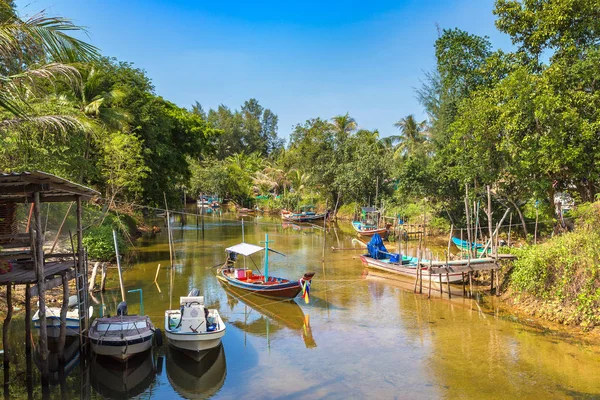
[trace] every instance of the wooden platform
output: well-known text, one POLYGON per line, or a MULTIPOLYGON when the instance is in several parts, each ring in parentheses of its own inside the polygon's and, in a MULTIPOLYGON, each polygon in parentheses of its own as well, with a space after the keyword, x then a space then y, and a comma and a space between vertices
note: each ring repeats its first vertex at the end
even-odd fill
MULTIPOLYGON (((4 274, 0 274, 0 285, 4 285, 8 283, 19 284, 37 283, 36 271, 30 267, 26 267, 18 263, 14 263, 11 271, 4 274)), ((46 262, 44 266, 44 278, 48 278, 60 273, 74 268, 74 264, 73 260, 69 260, 65 261, 54 261, 46 262)))

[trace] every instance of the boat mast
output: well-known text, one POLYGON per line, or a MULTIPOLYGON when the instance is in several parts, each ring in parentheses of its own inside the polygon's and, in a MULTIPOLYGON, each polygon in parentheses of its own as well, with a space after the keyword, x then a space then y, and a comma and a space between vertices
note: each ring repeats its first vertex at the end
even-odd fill
POLYGON ((264 271, 264 279, 265 283, 268 282, 268 261, 269 247, 268 247, 270 242, 268 238, 268 233, 266 233, 265 236, 265 242, 261 242, 265 244, 265 252, 264 271))

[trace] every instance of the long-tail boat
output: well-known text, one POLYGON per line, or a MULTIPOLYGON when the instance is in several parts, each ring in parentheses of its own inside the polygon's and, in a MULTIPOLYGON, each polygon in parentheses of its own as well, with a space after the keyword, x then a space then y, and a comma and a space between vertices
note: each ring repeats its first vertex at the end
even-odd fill
POLYGON ((327 216, 327 213, 319 213, 315 212, 315 206, 311 205, 305 205, 307 206, 302 206, 298 212, 294 212, 286 210, 282 210, 281 215, 282 219, 286 221, 293 222, 309 222, 313 221, 322 220, 327 216))
MULTIPOLYGON (((419 266, 419 261, 417 258, 388 252, 384 245, 380 236, 376 233, 367 245, 368 253, 360 256, 362 264, 366 267, 376 269, 413 278, 416 278, 419 266)), ((430 279, 434 282, 458 282, 462 280, 462 273, 450 273, 446 276, 432 275, 430 279)), ((428 267, 420 266, 423 271, 422 277, 424 281, 429 280, 431 276, 426 272, 428 267)), ((430 260, 421 259, 421 265, 428 263, 430 260)))
POLYGON ((369 237, 376 234, 381 235, 387 235, 387 227, 379 227, 380 219, 379 211, 374 207, 361 207, 361 221, 352 221, 352 225, 355 230, 359 235, 369 237))
POLYGON ((285 255, 268 247, 269 243, 268 234, 266 234, 265 247, 255 245, 243 242, 226 249, 227 256, 227 260, 219 269, 217 273, 217 278, 224 284, 232 286, 258 295, 283 299, 292 299, 302 292, 306 302, 308 302, 311 280, 315 273, 313 272, 307 272, 300 278, 296 280, 272 276, 269 275, 269 267, 268 256, 269 252, 274 252, 281 255, 285 255), (255 273, 251 268, 237 266, 238 256, 249 257, 265 250, 264 273, 255 273))

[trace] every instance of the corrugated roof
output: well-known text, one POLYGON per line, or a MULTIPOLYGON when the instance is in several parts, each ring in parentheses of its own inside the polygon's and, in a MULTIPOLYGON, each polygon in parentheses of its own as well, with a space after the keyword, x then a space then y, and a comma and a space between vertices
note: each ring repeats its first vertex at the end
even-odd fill
POLYGON ((7 173, 0 173, 0 201, 15 202, 20 202, 31 201, 34 192, 39 192, 41 197, 41 202, 54 202, 74 200, 77 195, 86 198, 92 198, 100 195, 100 193, 90 188, 70 181, 51 174, 39 171, 31 171, 33 172, 7 173))

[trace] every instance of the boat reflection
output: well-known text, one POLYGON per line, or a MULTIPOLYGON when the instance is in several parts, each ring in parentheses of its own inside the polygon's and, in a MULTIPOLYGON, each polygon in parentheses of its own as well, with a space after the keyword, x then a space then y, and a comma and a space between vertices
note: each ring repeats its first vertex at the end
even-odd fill
MULTIPOLYGON (((55 338, 48 338, 48 348, 49 352, 48 356, 49 384, 53 385, 61 383, 61 379, 64 379, 79 363, 80 358, 79 347, 79 337, 67 336, 65 341, 64 354, 64 362, 60 362, 59 358, 59 339, 55 338)), ((38 351, 40 349, 36 347, 33 356, 34 363, 39 370, 42 371, 42 364, 41 357, 38 351)))
POLYGON ((212 396, 218 392, 224 383, 226 375, 226 361, 223 346, 221 343, 220 345, 210 350, 200 353, 200 357, 196 360, 184 352, 167 346, 166 369, 168 379, 171 385, 178 394, 186 399, 207 398, 212 396))
POLYGON ((250 311, 245 308, 243 320, 230 320, 229 323, 248 333, 266 337, 284 327, 294 331, 299 332, 305 344, 306 348, 313 348, 317 346, 312 334, 309 315, 304 313, 301 307, 294 301, 283 301, 275 299, 266 298, 240 291, 235 288, 223 285, 228 297, 228 303, 231 309, 239 302, 241 302, 251 309, 250 311), (258 313, 262 317, 250 320, 249 316, 252 310, 258 313), (273 320, 275 324, 269 323, 269 319, 273 320))
POLYGON ((90 369, 91 386, 104 398, 117 399, 125 399, 140 395, 145 392, 155 380, 155 376, 156 372, 154 363, 153 352, 149 351, 133 356, 125 362, 121 362, 107 357, 97 356, 92 359, 90 369))

